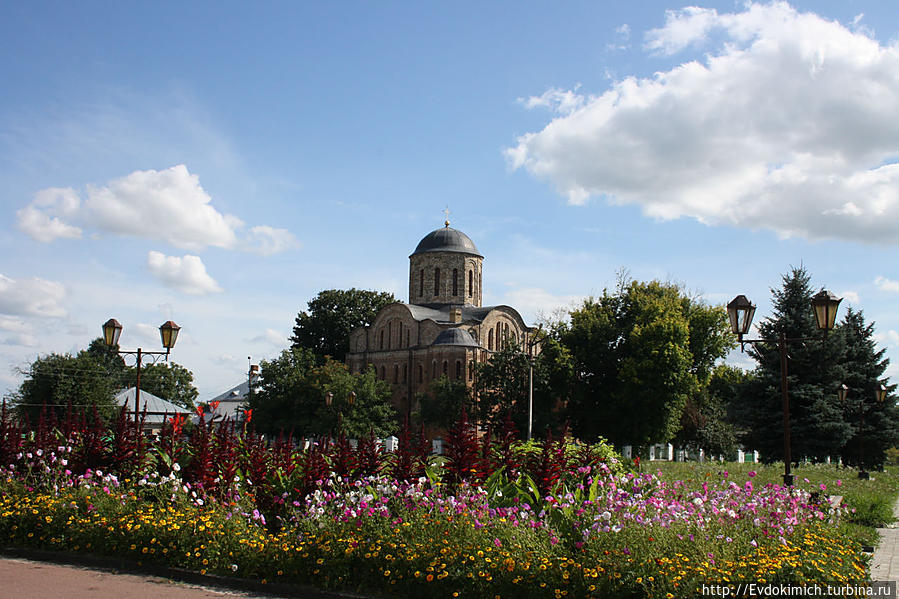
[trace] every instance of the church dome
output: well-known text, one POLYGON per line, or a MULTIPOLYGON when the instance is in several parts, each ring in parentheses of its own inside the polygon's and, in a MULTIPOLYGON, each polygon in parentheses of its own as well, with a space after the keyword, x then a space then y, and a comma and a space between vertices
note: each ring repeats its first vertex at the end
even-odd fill
POLYGON ((460 328, 449 328, 440 332, 432 345, 443 345, 462 346, 479 347, 477 342, 473 339, 469 332, 460 328))
POLYGON ((480 254, 473 241, 463 232, 450 228, 447 223, 445 227, 433 231, 427 235, 420 241, 412 255, 420 254, 428 252, 455 252, 469 254, 484 258, 480 254))

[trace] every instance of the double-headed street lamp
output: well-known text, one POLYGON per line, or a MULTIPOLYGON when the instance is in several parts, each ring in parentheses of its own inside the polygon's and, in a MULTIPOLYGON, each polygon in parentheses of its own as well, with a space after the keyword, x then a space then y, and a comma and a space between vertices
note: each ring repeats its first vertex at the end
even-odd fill
MULTIPOLYGON (((859 466, 858 479, 869 479, 870 475, 865 469, 865 459, 864 455, 865 443, 865 417, 866 407, 863 403, 857 407, 860 415, 860 426, 859 430, 860 442, 859 450, 860 454, 859 459, 859 466)), ((883 403, 887 394, 887 389, 882 383, 875 388, 874 397, 875 401, 879 404, 883 403)), ((838 390, 838 395, 841 405, 846 405, 849 389, 845 384, 842 384, 838 390)))
MULTIPOLYGON (((351 391, 348 395, 346 401, 349 405, 351 409, 355 402, 357 395, 355 391, 351 391)), ((334 396, 334 392, 328 391, 325 395, 325 400, 326 406, 331 407, 333 402, 334 396)), ((338 412, 338 435, 342 430, 342 417, 343 411, 341 408, 338 412)))
POLYGON ((776 343, 780 354, 781 374, 781 389, 783 409, 784 449, 784 460, 785 468, 783 479, 785 486, 792 486, 794 477, 791 473, 791 456, 789 402, 787 377, 788 367, 787 344, 793 342, 801 342, 813 340, 825 341, 827 332, 834 329, 838 306, 842 300, 829 291, 822 290, 812 298, 811 303, 815 317, 817 328, 823 332, 822 337, 809 337, 787 338, 784 332, 780 333, 779 337, 776 341, 765 339, 743 339, 744 335, 748 334, 756 308, 744 295, 739 295, 726 305, 732 332, 737 335, 742 349, 745 343, 757 344, 776 343))
POLYGON ((139 405, 142 361, 145 356, 150 356, 154 365, 161 357, 165 357, 166 361, 171 350, 176 342, 180 327, 170 320, 162 324, 159 328, 162 344, 166 352, 143 351, 141 347, 134 351, 124 351, 117 349, 123 326, 116 320, 111 318, 102 326, 104 343, 108 346, 115 349, 119 355, 136 355, 135 411, 134 416, 136 430, 140 426, 138 416, 140 409, 139 405))

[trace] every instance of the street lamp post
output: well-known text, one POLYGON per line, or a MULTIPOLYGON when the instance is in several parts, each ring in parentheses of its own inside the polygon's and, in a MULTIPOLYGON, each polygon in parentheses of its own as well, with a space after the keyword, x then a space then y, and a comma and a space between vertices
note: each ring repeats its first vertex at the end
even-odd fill
POLYGON ((779 351, 781 370, 781 386, 784 438, 784 460, 785 468, 783 478, 784 486, 792 486, 794 477, 791 472, 791 462, 790 417, 787 373, 788 369, 787 343, 815 340, 824 341, 828 331, 834 329, 837 309, 841 300, 829 291, 822 290, 812 298, 811 303, 815 317, 817 328, 823 332, 823 337, 810 337, 788 338, 782 331, 776 341, 764 339, 743 339, 744 335, 748 334, 756 308, 744 295, 739 295, 726 305, 732 332, 737 335, 742 351, 745 343, 757 344, 776 343, 779 351))
MULTIPOLYGON (((346 402, 349 404, 350 408, 354 405, 357 395, 355 391, 351 391, 347 396, 346 402)), ((331 407, 333 403, 334 393, 329 390, 325 395, 325 400, 326 406, 331 407)), ((342 417, 343 411, 341 407, 338 412, 338 436, 342 431, 343 426, 342 423, 342 417)))
POLYGON ((142 361, 145 356, 150 356, 154 364, 163 356, 167 362, 169 354, 177 339, 180 327, 170 320, 162 324, 159 328, 162 345, 166 352, 154 351, 145 351, 139 348, 135 351, 124 351, 117 348, 123 327, 116 319, 111 318, 102 326, 104 343, 109 347, 114 348, 119 355, 132 355, 136 357, 135 413, 134 411, 135 429, 139 429, 138 415, 140 411, 139 405, 142 361))
MULTIPOLYGON (((860 422, 859 435, 860 439, 859 452, 859 467, 858 478, 866 480, 870 478, 870 474, 866 471, 865 462, 865 419, 866 407, 863 403, 857 407, 860 415, 860 422)), ((878 404, 882 404, 886 396, 887 389, 882 383, 875 389, 874 398, 878 404)), ((841 405, 846 405, 845 402, 848 396, 849 388, 843 383, 838 390, 838 395, 841 405)))
POLYGON ((527 439, 529 442, 532 438, 533 410, 533 374, 535 363, 534 347, 544 340, 540 335, 542 332, 542 328, 538 328, 533 340, 527 342, 528 352, 529 375, 528 392, 528 428, 527 439))

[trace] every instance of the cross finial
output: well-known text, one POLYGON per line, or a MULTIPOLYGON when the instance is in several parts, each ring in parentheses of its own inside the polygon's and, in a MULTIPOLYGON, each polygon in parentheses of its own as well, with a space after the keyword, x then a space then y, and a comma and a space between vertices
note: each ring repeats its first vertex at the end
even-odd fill
POLYGON ((445 227, 447 227, 448 228, 450 223, 449 218, 450 212, 447 206, 443 212, 444 212, 446 218, 445 223, 445 227))

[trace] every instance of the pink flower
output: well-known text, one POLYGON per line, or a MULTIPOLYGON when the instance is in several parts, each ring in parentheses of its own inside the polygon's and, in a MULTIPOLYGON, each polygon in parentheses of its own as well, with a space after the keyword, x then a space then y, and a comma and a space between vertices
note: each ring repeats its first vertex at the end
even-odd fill
POLYGON ((757 474, 757 472, 755 471, 750 471, 748 474, 749 477, 751 478, 756 476, 757 474))
POLYGON ((501 547, 502 544, 501 541, 497 538, 494 539, 494 544, 497 548, 501 547))

